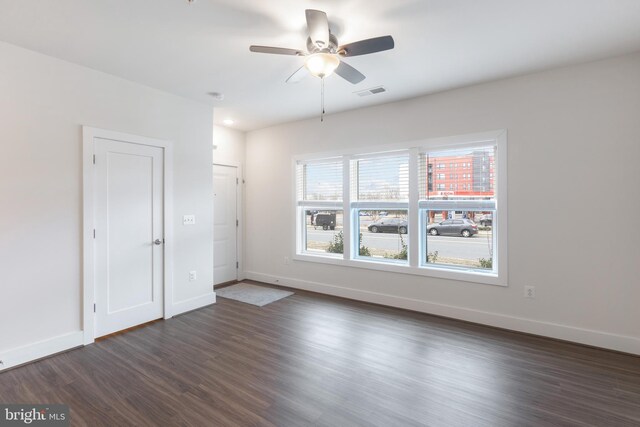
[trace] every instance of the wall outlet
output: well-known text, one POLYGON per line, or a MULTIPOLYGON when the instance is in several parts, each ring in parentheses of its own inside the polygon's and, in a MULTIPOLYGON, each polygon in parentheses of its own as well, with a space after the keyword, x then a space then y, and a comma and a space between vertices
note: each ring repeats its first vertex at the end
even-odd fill
POLYGON ((527 298, 535 298, 535 287, 533 286, 525 286, 524 289, 524 297, 527 298))
POLYGON ((184 215, 183 218, 183 225, 194 225, 195 223, 195 215, 184 215))
POLYGON ((195 281, 197 278, 197 272, 195 271, 190 271, 189 274, 189 281, 195 281))
POLYGON ((287 256, 285 256, 284 259, 284 263, 285 265, 289 265, 290 263, 290 258, 287 256))

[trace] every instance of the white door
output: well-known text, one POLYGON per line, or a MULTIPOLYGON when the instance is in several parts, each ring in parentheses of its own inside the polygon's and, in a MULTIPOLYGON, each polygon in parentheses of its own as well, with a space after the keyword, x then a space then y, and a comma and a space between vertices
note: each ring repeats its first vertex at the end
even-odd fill
POLYGON ((218 284, 232 281, 237 279, 237 199, 238 176, 236 167, 214 165, 213 175, 214 203, 214 283, 218 284))
POLYGON ((163 205, 164 153, 162 148, 111 140, 96 138, 94 143, 95 163, 95 225, 95 295, 96 301, 95 338, 163 317, 164 257, 163 205))

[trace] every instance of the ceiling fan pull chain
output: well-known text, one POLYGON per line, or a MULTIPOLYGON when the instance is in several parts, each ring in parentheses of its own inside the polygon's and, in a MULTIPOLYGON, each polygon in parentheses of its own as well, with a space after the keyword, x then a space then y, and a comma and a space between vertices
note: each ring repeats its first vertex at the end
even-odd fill
POLYGON ((323 122, 325 112, 324 101, 324 77, 322 77, 321 80, 321 122, 323 122))

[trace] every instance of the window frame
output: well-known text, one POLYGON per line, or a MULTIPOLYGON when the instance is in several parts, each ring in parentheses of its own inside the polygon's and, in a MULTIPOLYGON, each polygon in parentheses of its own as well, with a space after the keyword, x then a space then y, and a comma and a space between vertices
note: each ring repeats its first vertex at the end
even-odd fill
POLYGON ((507 130, 499 130, 480 133, 438 138, 433 138, 396 144, 372 146, 365 148, 299 155, 293 157, 293 204, 295 211, 292 260, 344 266, 468 282, 500 286, 508 286, 508 268, 507 232, 508 228, 507 177, 507 130), (490 272, 469 268, 438 265, 423 265, 421 261, 421 249, 426 238, 421 231, 424 228, 422 210, 419 206, 419 190, 420 180, 418 166, 419 154, 425 151, 434 152, 486 146, 495 145, 496 149, 494 170, 496 203, 493 223, 494 243, 494 271, 490 272), (358 241, 354 225, 359 224, 358 211, 367 207, 362 204, 377 203, 376 207, 386 207, 384 203, 351 201, 351 161, 370 156, 383 155, 394 151, 409 151, 409 200, 407 204, 408 216, 408 263, 401 264, 358 256, 358 241), (297 184, 296 165, 300 162, 341 157, 343 164, 343 200, 337 209, 343 210, 343 228, 344 250, 342 256, 304 253, 302 226, 305 224, 304 209, 310 209, 305 206, 300 207, 297 200, 298 191, 297 184))

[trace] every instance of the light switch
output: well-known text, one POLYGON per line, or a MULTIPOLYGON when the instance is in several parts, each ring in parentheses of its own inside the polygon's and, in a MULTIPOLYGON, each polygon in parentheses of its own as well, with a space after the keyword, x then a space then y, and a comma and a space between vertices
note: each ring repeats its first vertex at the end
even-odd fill
POLYGON ((183 225, 194 225, 195 223, 195 215, 184 215, 183 218, 183 225))

